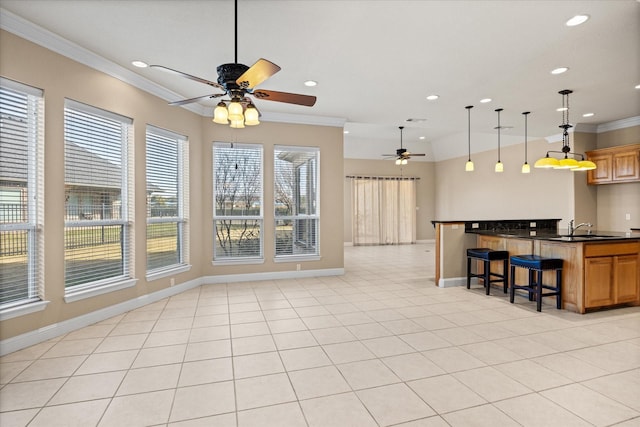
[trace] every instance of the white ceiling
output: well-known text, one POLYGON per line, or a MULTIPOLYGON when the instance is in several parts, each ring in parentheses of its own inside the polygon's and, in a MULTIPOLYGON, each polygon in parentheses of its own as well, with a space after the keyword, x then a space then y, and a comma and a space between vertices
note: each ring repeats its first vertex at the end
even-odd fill
MULTIPOLYGON (((502 131, 502 144, 522 142, 524 131, 523 111, 529 111, 529 139, 558 134, 562 116, 556 109, 563 101, 557 91, 572 88, 570 121, 593 126, 639 115, 640 109, 640 90, 633 88, 640 83, 640 2, 632 0, 534 0, 387 1, 239 0, 238 61, 251 66, 261 56, 283 67, 281 71, 262 84, 259 88, 316 95, 318 100, 314 108, 257 100, 264 119, 289 118, 320 122, 336 118, 345 120, 345 157, 376 158, 399 147, 399 125, 405 126, 404 145, 412 152, 426 152, 428 162, 467 154, 467 105, 472 105, 472 151, 481 151, 496 148, 497 108, 503 108, 501 123, 514 129, 502 131), (565 27, 565 20, 577 14, 590 14, 590 20, 578 27, 565 27), (569 71, 560 75, 550 75, 551 70, 564 65, 569 71), (302 84, 308 78, 319 82, 312 89, 302 84), (439 94, 438 101, 425 100, 429 94, 439 94), (491 97, 492 103, 479 104, 480 98, 491 97), (596 114, 590 118, 581 118, 588 111, 596 114), (427 120, 406 122, 407 118, 427 120)), ((5 22, 16 15, 70 41, 170 91, 165 97, 170 101, 214 93, 208 86, 154 69, 137 69, 130 64, 133 59, 162 65, 210 80, 217 80, 216 66, 234 61, 233 0, 116 1, 108 0, 0 0, 5 22)), ((191 107, 202 114, 211 114, 214 101, 208 100, 191 107)))

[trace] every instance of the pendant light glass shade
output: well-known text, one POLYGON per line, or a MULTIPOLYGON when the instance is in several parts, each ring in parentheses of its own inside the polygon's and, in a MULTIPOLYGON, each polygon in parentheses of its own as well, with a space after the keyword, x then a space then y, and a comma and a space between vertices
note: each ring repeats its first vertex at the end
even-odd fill
POLYGON ((225 103, 221 101, 217 105, 214 111, 214 115, 213 122, 219 124, 228 124, 228 111, 225 103))
POLYGON ((470 155, 470 141, 471 137, 470 124, 470 112, 473 107, 474 106, 466 106, 465 108, 467 109, 468 113, 468 160, 465 165, 465 170, 466 172, 470 172, 474 171, 474 164, 471 160, 470 155))
POLYGON ((531 113, 527 111, 522 113, 524 115, 525 119, 525 160, 523 165, 522 166, 521 173, 526 174, 530 173, 530 166, 528 163, 527 159, 528 139, 528 115, 531 113))
POLYGON ((578 167, 578 161, 572 158, 566 157, 566 155, 564 159, 559 160, 559 164, 556 166, 554 166, 554 169, 573 169, 578 167))
POLYGON ((534 165, 535 168, 553 168, 557 166, 559 166, 559 160, 553 157, 549 157, 548 152, 546 156, 546 157, 541 158, 536 161, 534 165))
POLYGON ((497 112, 498 118, 498 124, 496 128, 498 132, 497 134, 498 136, 498 159, 494 169, 496 173, 501 173, 504 171, 504 167, 501 161, 500 156, 500 147, 501 149, 500 140, 500 134, 501 130, 500 119, 500 112, 504 110, 501 108, 499 108, 495 110, 497 112))
POLYGON ((578 162, 578 166, 577 168, 573 168, 572 171, 581 171, 592 170, 596 169, 596 165, 594 162, 587 160, 583 160, 578 162))

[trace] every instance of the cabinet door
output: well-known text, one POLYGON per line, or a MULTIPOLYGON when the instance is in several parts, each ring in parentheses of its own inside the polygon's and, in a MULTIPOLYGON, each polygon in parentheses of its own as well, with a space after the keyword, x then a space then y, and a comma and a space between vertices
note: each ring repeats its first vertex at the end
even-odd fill
POLYGON ((614 304, 615 299, 613 277, 613 257, 596 257, 592 258, 585 258, 585 307, 596 307, 614 304))
POLYGON ((639 180, 640 176, 638 155, 640 154, 640 151, 636 150, 630 151, 613 154, 613 181, 639 180))
POLYGON ((612 154, 599 154, 597 155, 589 156, 589 160, 593 161, 596 165, 597 169, 587 171, 587 184, 598 184, 611 182, 613 178, 612 167, 612 154))
POLYGON ((638 300, 639 295, 638 256, 634 254, 632 255, 623 255, 614 257, 614 265, 613 263, 614 273, 615 303, 632 302, 638 300))

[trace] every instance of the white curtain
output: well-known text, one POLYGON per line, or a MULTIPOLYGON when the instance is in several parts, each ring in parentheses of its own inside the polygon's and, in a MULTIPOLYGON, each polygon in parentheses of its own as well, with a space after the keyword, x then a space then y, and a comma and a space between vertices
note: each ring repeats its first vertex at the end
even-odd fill
POLYGON ((352 182, 352 219, 353 245, 383 245, 416 243, 416 191, 414 179, 365 177, 353 177, 352 182))

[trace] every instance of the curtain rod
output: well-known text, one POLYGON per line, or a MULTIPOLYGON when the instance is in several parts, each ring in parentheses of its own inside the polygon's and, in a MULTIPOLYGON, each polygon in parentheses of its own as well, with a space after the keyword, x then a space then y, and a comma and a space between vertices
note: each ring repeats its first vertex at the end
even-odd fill
POLYGON ((373 176, 347 175, 346 178, 355 179, 366 179, 387 180, 418 180, 421 178, 417 177, 406 177, 402 176, 398 177, 388 176, 373 176))

